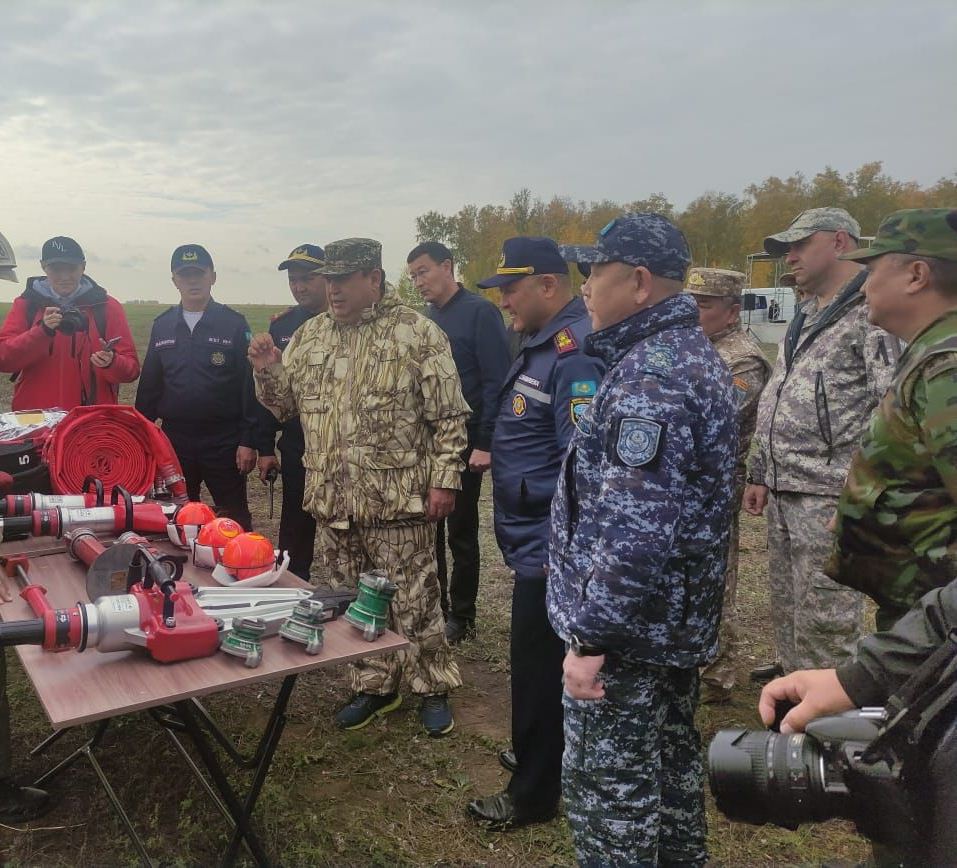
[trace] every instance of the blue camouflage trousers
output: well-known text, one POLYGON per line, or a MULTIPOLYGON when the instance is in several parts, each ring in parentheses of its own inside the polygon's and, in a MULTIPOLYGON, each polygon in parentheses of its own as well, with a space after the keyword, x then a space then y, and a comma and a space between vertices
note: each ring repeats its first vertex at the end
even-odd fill
POLYGON ((698 695, 698 671, 627 662, 608 655, 600 675, 605 687, 605 698, 596 701, 577 700, 565 695, 565 745, 562 780, 565 807, 572 829, 577 858, 581 866, 660 865, 703 865, 707 860, 702 761, 699 734, 693 721, 698 695))

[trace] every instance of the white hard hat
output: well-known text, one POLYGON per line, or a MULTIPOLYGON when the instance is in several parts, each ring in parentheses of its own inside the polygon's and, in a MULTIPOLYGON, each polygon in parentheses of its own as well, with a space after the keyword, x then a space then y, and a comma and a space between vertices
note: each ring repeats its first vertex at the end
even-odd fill
POLYGON ((6 238, 0 233, 0 279, 8 280, 14 282, 18 282, 15 270, 17 264, 13 250, 6 238))

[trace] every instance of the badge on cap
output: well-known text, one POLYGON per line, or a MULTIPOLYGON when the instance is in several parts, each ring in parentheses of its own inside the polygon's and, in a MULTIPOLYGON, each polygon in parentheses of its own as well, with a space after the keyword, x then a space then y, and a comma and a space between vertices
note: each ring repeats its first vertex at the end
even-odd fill
POLYGON ((688 286, 705 286, 706 282, 703 276, 699 272, 695 272, 690 275, 688 282, 688 286))
POLYGON ((625 466, 636 468, 649 464, 658 454, 663 426, 656 421, 638 417, 629 417, 622 419, 615 448, 618 457, 625 466))

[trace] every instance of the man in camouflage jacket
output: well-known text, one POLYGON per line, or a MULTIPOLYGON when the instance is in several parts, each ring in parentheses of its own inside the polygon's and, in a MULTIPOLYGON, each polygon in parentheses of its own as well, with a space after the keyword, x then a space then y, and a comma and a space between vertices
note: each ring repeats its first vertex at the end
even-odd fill
POLYGON ((842 208, 815 208, 800 214, 787 230, 765 239, 765 250, 773 256, 784 256, 798 284, 810 297, 793 319, 779 348, 772 375, 759 403, 755 451, 749 463, 744 507, 756 516, 768 505, 768 539, 772 629, 780 665, 784 671, 840 665, 850 657, 862 626, 863 596, 838 585, 823 573, 834 541, 827 527, 833 517, 850 462, 871 413, 889 385, 898 352, 898 341, 867 322, 868 309, 860 290, 866 273, 854 263, 841 261, 839 256, 856 248, 860 232, 859 224, 842 208))
POLYGON ((863 288, 872 321, 908 343, 901 356, 890 388, 870 420, 860 450, 855 454, 838 507, 836 555, 827 571, 839 582, 867 593, 879 604, 878 629, 887 630, 929 590, 946 585, 957 575, 957 208, 901 210, 883 220, 873 246, 844 256, 866 264, 868 276, 863 288))
POLYGON ((547 602, 551 624, 571 648, 565 658, 565 751, 563 759, 563 793, 579 862, 584 865, 666 864, 703 865, 707 858, 700 739, 694 723, 699 667, 713 657, 717 644, 737 450, 736 407, 730 372, 700 328, 696 305, 681 289, 690 254, 683 235, 660 214, 624 214, 603 229, 594 248, 566 248, 566 257, 594 264, 582 293, 595 330, 586 340, 586 350, 601 357, 608 371, 572 438, 553 500, 547 602))
POLYGON ((454 726, 446 695, 462 682, 448 649, 440 607, 434 545, 434 522, 450 513, 459 483, 470 409, 464 399, 447 338, 435 324, 402 304, 383 278, 380 243, 369 239, 347 239, 327 245, 322 273, 329 277, 329 310, 300 326, 281 355, 268 335, 258 335, 250 345, 258 398, 281 422, 299 413, 304 432, 306 479, 304 507, 317 518, 318 549, 335 583, 355 587, 361 572, 381 567, 399 587, 391 606, 391 627, 409 639, 409 649, 394 656, 360 661, 351 668, 355 698, 336 715, 342 728, 357 729, 400 705, 398 690, 403 668, 413 692, 424 697, 419 717, 430 735, 443 735, 454 726))
POLYGON ((747 460, 755 429, 759 398, 770 374, 770 366, 758 342, 742 328, 740 317, 745 275, 740 272, 717 268, 694 268, 689 271, 685 291, 692 295, 698 306, 702 329, 730 370, 737 403, 738 433, 732 520, 720 626, 718 655, 701 673, 702 684, 701 699, 703 703, 723 702, 728 700, 735 683, 735 661, 737 645, 736 607, 739 537, 739 513, 744 492, 747 460))

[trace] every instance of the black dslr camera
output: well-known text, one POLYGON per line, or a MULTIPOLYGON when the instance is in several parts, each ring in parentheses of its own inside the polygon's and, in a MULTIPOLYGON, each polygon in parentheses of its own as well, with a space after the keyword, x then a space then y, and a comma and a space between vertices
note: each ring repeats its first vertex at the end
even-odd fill
POLYGON ((58 328, 59 331, 65 335, 72 335, 78 332, 84 332, 88 331, 88 321, 84 312, 77 308, 69 305, 61 305, 60 310, 62 318, 58 328))
POLYGON ((769 823, 794 830, 801 824, 838 817, 853 820, 862 834, 875 841, 900 847, 919 842, 918 821, 902 764, 896 757, 873 749, 887 717, 884 708, 866 709, 820 718, 808 724, 805 733, 794 734, 736 729, 718 731, 708 750, 709 782, 719 810, 732 820, 757 824, 769 823))

